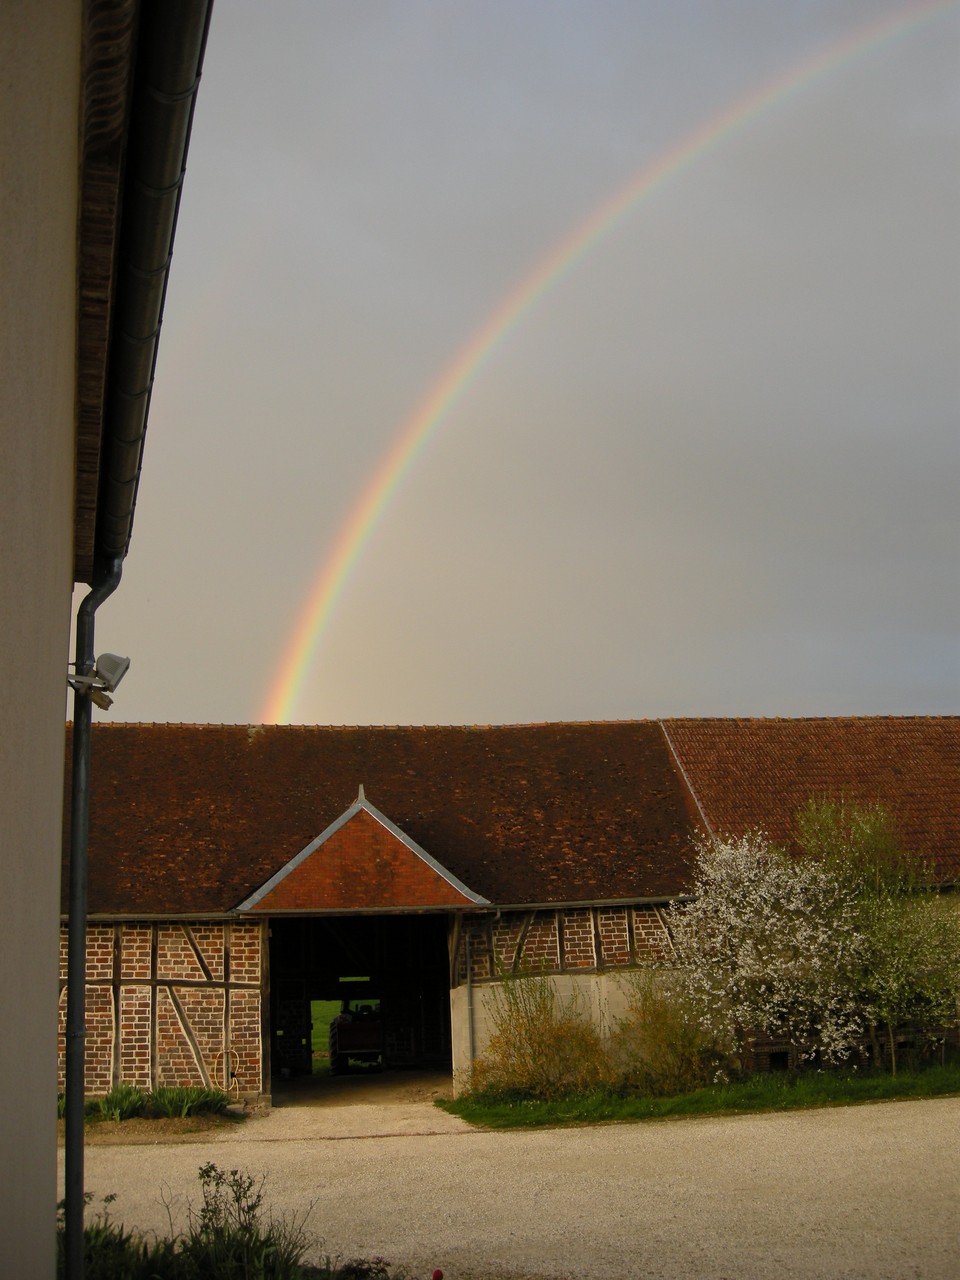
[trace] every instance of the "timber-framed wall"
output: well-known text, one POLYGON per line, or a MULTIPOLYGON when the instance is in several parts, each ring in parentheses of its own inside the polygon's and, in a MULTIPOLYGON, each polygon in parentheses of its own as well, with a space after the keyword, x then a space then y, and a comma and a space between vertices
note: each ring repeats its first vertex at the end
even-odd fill
MULTIPOLYGON (((241 1098, 255 1098, 264 1093, 262 1018, 268 1005, 264 921, 197 921, 91 922, 88 927, 86 983, 87 1023, 85 1088, 88 1096, 103 1095, 120 1081, 148 1089, 169 1085, 191 1085, 220 1088, 241 1098)), ((67 929, 61 928, 61 974, 58 1087, 63 1090, 66 1001, 67 929)))
POLYGON ((506 976, 527 973, 555 975, 602 972, 636 967, 645 961, 663 956, 669 949, 670 942, 664 905, 650 904, 580 906, 551 909, 512 910, 464 916, 453 941, 452 988, 468 982, 468 952, 470 983, 496 982, 506 976))

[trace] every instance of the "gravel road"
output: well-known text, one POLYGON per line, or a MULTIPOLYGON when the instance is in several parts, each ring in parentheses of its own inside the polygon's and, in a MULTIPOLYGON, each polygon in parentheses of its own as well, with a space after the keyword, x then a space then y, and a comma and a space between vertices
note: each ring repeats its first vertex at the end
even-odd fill
POLYGON ((785 1114, 504 1133, 476 1131, 425 1102, 395 1097, 385 1103, 278 1107, 234 1130, 198 1136, 199 1141, 91 1146, 86 1155, 86 1184, 98 1196, 117 1191, 114 1216, 139 1229, 168 1229, 161 1188, 178 1215, 197 1190, 196 1171, 206 1161, 267 1176, 267 1200, 286 1215, 313 1207, 309 1224, 332 1254, 383 1256, 423 1277, 442 1266, 447 1280, 499 1280, 503 1278, 753 1280, 828 1277, 958 1280, 960 1268, 960 1099, 891 1103, 785 1114))

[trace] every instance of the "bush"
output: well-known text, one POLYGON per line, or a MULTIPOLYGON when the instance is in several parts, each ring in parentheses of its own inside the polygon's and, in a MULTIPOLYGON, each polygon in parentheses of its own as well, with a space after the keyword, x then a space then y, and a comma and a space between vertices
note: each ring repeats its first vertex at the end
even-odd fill
POLYGON ((168 1086, 155 1089, 148 1095, 146 1113, 153 1117, 184 1117, 201 1114, 222 1114, 230 1103, 229 1097, 221 1090, 187 1086, 168 1086))
POLYGON ((947 1034, 957 1027, 960 996, 960 933, 956 903, 932 888, 930 868, 898 847, 891 818, 878 806, 864 808, 813 800, 798 816, 798 856, 774 846, 762 834, 704 840, 694 870, 692 900, 672 905, 670 915, 673 949, 666 964, 683 984, 704 1028, 733 1045, 746 1047, 758 1034, 789 1042, 800 1059, 833 1066, 870 1047, 875 1065, 886 1061, 895 1074, 899 1042, 908 1038, 919 1051, 943 1048, 947 1034))
POLYGON ((576 995, 563 1002, 552 979, 544 975, 510 976, 491 992, 491 1012, 494 1031, 486 1050, 475 1062, 467 1085, 470 1096, 488 1103, 519 1101, 555 1102, 579 1096, 630 1093, 661 1096, 698 1088, 730 1073, 718 1042, 704 1030, 685 1000, 674 975, 648 970, 625 976, 629 997, 628 1011, 606 1039, 586 1015, 576 995))
POLYGON ((107 1095, 87 1105, 87 1113, 105 1120, 121 1121, 142 1115, 147 1107, 148 1094, 139 1087, 121 1082, 113 1086, 107 1095))
POLYGON ((617 1024, 607 1047, 620 1091, 651 1096, 666 1096, 689 1092, 730 1076, 730 1063, 719 1042, 704 1029, 685 997, 675 974, 644 969, 623 978, 629 1001, 627 1013, 617 1024))
MULTIPOLYGON (((171 1280, 179 1274, 175 1270, 175 1249, 172 1242, 147 1238, 125 1228, 110 1218, 109 1207, 116 1197, 108 1194, 103 1200, 101 1210, 84 1226, 83 1272, 84 1280, 171 1280)), ((62 1201, 58 1207, 57 1232, 57 1277, 64 1277, 66 1269, 64 1206, 62 1201)), ((93 1196, 86 1192, 85 1203, 89 1204, 93 1196)))
POLYGON ((263 1177, 259 1180, 238 1170, 224 1171, 212 1161, 198 1169, 202 1198, 199 1211, 191 1212, 187 1234, 178 1242, 183 1276, 202 1280, 206 1277, 270 1277, 279 1280, 300 1275, 300 1264, 310 1242, 302 1221, 265 1216, 263 1212, 263 1177))
POLYGON ((610 1087, 613 1082, 610 1064, 599 1032, 584 1014, 576 997, 562 1002, 551 979, 543 975, 507 976, 492 992, 491 1010, 494 1032, 484 1054, 474 1063, 469 1082, 470 1092, 487 1097, 506 1097, 554 1100, 610 1087))

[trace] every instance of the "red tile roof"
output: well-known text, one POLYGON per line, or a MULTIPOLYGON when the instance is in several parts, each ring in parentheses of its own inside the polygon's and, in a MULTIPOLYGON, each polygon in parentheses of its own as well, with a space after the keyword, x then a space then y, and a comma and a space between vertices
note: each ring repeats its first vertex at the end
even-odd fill
POLYGON ((693 825, 683 788, 656 722, 490 727, 335 728, 97 724, 92 741, 89 909, 93 915, 215 914, 234 909, 338 818, 363 785, 372 804, 470 889, 498 905, 638 899, 673 895, 684 881, 693 825))
POLYGON ((96 915, 203 915, 230 911, 260 888, 342 814, 362 785, 379 811, 470 890, 499 906, 664 898, 684 892, 700 808, 717 833, 763 828, 775 839, 787 840, 796 810, 813 794, 882 802, 893 813, 906 846, 936 859, 945 879, 960 878, 960 717, 802 720, 684 720, 479 727, 334 728, 99 724, 93 727, 89 910, 96 915))
POLYGON ((942 881, 960 881, 960 717, 875 717, 863 718, 765 719, 688 719, 663 721, 665 731, 714 834, 762 830, 776 843, 790 844, 796 813, 811 797, 850 801, 866 805, 879 803, 891 813, 903 847, 935 863, 942 881))

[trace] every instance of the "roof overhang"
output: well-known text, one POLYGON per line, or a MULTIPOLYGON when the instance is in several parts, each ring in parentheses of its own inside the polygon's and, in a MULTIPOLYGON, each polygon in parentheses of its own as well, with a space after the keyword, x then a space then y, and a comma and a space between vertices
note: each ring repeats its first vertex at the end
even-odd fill
POLYGON ((166 288, 195 101, 213 0, 85 0, 83 7, 83 60, 80 136, 80 189, 78 219, 78 305, 74 581, 92 583, 97 560, 122 561, 129 543, 166 288))

